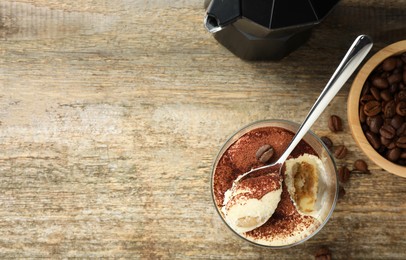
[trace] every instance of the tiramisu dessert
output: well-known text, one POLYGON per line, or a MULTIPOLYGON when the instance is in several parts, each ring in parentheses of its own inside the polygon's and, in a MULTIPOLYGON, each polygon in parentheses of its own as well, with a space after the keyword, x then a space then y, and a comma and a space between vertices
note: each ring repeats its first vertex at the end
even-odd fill
POLYGON ((320 226, 322 221, 319 217, 319 210, 321 203, 318 199, 320 177, 324 171, 323 164, 312 147, 302 140, 291 154, 280 172, 270 172, 265 170, 236 182, 237 177, 250 170, 276 161, 286 148, 293 137, 293 133, 285 129, 271 126, 254 129, 243 135, 226 149, 215 166, 213 177, 213 195, 216 206, 220 214, 227 224, 237 233, 247 239, 260 245, 273 246, 286 246, 302 240, 311 234, 320 226))

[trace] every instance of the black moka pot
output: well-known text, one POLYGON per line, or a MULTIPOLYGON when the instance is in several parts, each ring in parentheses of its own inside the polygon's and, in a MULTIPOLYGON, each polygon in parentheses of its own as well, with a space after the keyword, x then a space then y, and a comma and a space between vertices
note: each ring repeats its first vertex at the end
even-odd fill
POLYGON ((335 7, 339 0, 212 0, 207 8, 207 12, 204 23, 208 31, 214 34, 214 38, 234 54, 239 57, 246 60, 278 60, 284 57, 304 43, 309 38, 312 28, 317 24, 335 7))

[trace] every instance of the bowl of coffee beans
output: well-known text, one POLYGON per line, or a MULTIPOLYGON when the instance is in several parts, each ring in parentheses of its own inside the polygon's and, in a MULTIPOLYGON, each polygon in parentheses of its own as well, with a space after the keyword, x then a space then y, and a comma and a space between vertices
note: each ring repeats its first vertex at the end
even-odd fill
POLYGON ((350 128, 353 136, 357 144, 370 159, 385 170, 402 177, 406 177, 406 40, 389 45, 382 49, 370 58, 361 69, 354 80, 348 98, 348 119, 350 128))

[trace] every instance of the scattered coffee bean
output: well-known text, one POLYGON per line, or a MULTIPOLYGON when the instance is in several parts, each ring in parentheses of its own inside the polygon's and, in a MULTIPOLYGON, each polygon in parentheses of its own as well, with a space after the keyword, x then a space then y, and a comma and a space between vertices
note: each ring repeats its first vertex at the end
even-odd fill
POLYGON ((326 136, 322 136, 321 139, 322 141, 329 150, 331 150, 332 146, 333 148, 333 143, 331 139, 330 138, 326 136))
POLYGON ((329 119, 328 124, 329 129, 333 132, 338 132, 343 130, 342 123, 342 121, 340 117, 336 115, 331 115, 329 119))
POLYGON ((354 170, 355 170, 360 173, 369 173, 368 166, 366 162, 363 160, 359 159, 355 161, 353 165, 354 170))
POLYGON ((274 150, 271 145, 270 145, 267 144, 262 146, 257 150, 256 155, 257 160, 258 160, 263 163, 265 163, 269 161, 272 157, 274 153, 274 150))
POLYGON ((323 248, 319 248, 315 254, 315 260, 331 260, 332 258, 331 259, 331 254, 330 250, 326 247, 321 247, 323 248))
POLYGON ((348 151, 345 145, 341 145, 337 147, 334 153, 334 154, 337 159, 341 159, 345 158, 346 154, 347 156, 348 151))
POLYGON ((350 170, 345 166, 343 166, 338 169, 338 178, 340 182, 344 183, 348 182, 348 181, 350 178, 350 170))

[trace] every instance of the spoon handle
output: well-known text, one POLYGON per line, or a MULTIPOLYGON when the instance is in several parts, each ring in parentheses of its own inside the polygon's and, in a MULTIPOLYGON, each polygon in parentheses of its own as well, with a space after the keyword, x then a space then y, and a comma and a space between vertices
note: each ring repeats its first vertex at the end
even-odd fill
POLYGON ((369 52, 373 45, 371 39, 365 35, 358 36, 349 49, 341 62, 316 101, 303 122, 286 150, 277 162, 282 164, 287 158, 299 142, 310 129, 310 128, 315 122, 345 83, 369 52))

